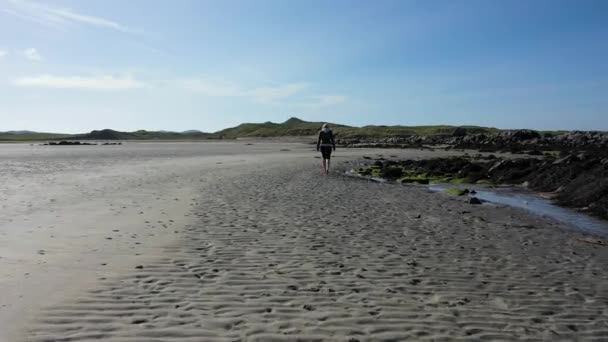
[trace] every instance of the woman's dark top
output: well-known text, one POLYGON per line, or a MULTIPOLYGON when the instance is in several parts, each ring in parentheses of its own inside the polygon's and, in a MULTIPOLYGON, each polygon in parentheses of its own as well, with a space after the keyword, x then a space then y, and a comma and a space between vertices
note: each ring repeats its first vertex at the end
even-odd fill
POLYGON ((320 146, 327 147, 332 147, 335 151, 335 144, 334 140, 333 133, 331 130, 325 131, 322 130, 319 134, 317 145, 318 150, 320 146))

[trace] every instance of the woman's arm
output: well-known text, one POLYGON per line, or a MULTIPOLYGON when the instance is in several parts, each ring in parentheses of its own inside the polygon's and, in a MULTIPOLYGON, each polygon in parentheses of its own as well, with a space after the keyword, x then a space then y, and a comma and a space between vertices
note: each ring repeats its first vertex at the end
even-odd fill
POLYGON ((320 131, 318 138, 317 144, 316 148, 318 152, 319 151, 321 140, 322 131, 321 133, 320 131))
POLYGON ((330 131, 330 140, 333 147, 334 152, 336 149, 334 137, 333 132, 330 131))

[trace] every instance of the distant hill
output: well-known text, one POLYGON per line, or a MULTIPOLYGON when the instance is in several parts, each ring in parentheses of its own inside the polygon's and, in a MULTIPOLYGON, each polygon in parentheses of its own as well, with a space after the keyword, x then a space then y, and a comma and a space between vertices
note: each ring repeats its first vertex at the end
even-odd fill
MULTIPOLYGON (((245 123, 213 133, 207 133, 196 130, 190 130, 182 132, 158 131, 151 131, 141 130, 133 132, 122 132, 109 129, 95 130, 89 133, 72 135, 64 134, 42 133, 27 131, 20 131, 0 132, 0 141, 23 141, 46 140, 58 140, 62 139, 71 140, 194 140, 217 139, 230 139, 250 137, 276 137, 299 136, 313 136, 317 134, 323 123, 319 122, 309 122, 293 117, 282 123, 265 122, 261 123, 245 123)), ((461 135, 481 133, 490 134, 501 132, 500 129, 474 126, 449 126, 445 125, 431 126, 377 126, 371 125, 359 127, 330 123, 335 135, 340 138, 377 138, 439 135, 461 135)))
MULTIPOLYGON (((260 123, 244 123, 234 127, 225 129, 213 134, 219 138, 227 138, 229 139, 245 137, 272 137, 295 136, 309 136, 317 134, 323 123, 319 122, 308 122, 296 118, 292 118, 282 123, 274 123, 270 122, 260 123)), ((337 128, 347 128, 348 126, 332 124, 332 127, 337 128)))
POLYGON ((200 131, 175 132, 163 131, 151 131, 141 130, 133 132, 122 132, 109 129, 105 129, 103 130, 95 130, 89 133, 71 136, 71 139, 86 140, 185 140, 208 139, 212 137, 212 134, 200 132, 200 131))
POLYGON ((149 131, 141 130, 133 132, 124 132, 107 129, 102 130, 95 130, 89 133, 81 134, 65 134, 43 133, 27 131, 18 131, 0 132, 0 141, 37 141, 60 140, 196 140, 213 138, 213 134, 196 131, 177 132, 161 131, 149 131))
MULTIPOLYGON (((467 134, 482 133, 495 133, 501 131, 495 128, 491 128, 471 126, 372 126, 356 127, 329 123, 335 134, 341 138, 365 137, 369 138, 392 137, 400 137, 416 135, 422 135, 453 134, 456 129, 464 130, 467 134)), ((260 123, 246 123, 214 133, 218 137, 228 138, 251 137, 270 137, 293 136, 307 136, 316 135, 319 131, 323 123, 321 122, 308 122, 295 118, 291 118, 283 123, 274 123, 270 122, 260 123)))
POLYGON ((41 132, 25 131, 9 131, 5 132, 0 132, 0 141, 25 141, 48 140, 64 138, 69 138, 70 134, 45 133, 41 132))

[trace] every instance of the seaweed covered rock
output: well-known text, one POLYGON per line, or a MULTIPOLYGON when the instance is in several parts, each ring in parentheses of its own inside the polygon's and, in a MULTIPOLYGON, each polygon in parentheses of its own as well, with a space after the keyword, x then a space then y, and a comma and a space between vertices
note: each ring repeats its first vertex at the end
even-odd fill
POLYGON ((376 160, 373 165, 358 169, 359 174, 375 177, 381 177, 403 183, 427 184, 432 183, 477 184, 491 186, 498 184, 508 184, 525 185, 531 189, 543 192, 553 193, 558 204, 565 206, 584 210, 600 217, 608 218, 608 162, 608 158, 592 155, 594 154, 577 152, 565 155, 558 159, 551 156, 542 159, 531 158, 502 159, 497 157, 491 158, 467 158, 463 157, 437 158, 425 160, 406 160, 398 161, 376 160))
POLYGON ((384 178, 391 179, 395 179, 400 178, 403 174, 403 169, 399 167, 393 166, 387 166, 382 169, 381 176, 384 178))

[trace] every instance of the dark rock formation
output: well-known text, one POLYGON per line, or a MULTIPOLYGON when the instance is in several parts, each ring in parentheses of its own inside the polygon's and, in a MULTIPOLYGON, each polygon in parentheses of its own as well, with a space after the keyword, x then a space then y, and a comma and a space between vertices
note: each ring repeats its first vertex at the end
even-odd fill
POLYGON ((370 138, 336 139, 339 145, 350 147, 390 147, 413 148, 442 145, 460 149, 476 149, 487 152, 500 151, 507 151, 519 153, 525 152, 538 155, 542 154, 542 151, 569 151, 573 150, 582 151, 608 151, 608 134, 601 132, 588 132, 574 131, 556 135, 546 134, 542 135, 537 131, 523 130, 506 131, 495 134, 468 134, 465 128, 458 128, 448 135, 411 136, 403 137, 379 138, 370 138))
POLYGON ((468 157, 437 158, 425 160, 383 161, 376 160, 371 168, 361 170, 377 177, 399 180, 403 183, 416 183, 425 184, 429 181, 442 182, 485 184, 514 184, 526 186, 530 189, 551 194, 558 205, 579 209, 603 218, 608 218, 608 158, 586 153, 573 153, 558 158, 551 156, 547 156, 541 159, 537 158, 527 158, 505 159, 498 158, 486 159, 468 157))
POLYGON ((62 141, 58 142, 50 142, 43 145, 50 146, 65 146, 84 145, 95 145, 97 144, 83 142, 77 141, 62 141))
POLYGON ((469 204, 477 205, 482 204, 482 201, 479 199, 475 197, 471 197, 469 200, 469 204))

